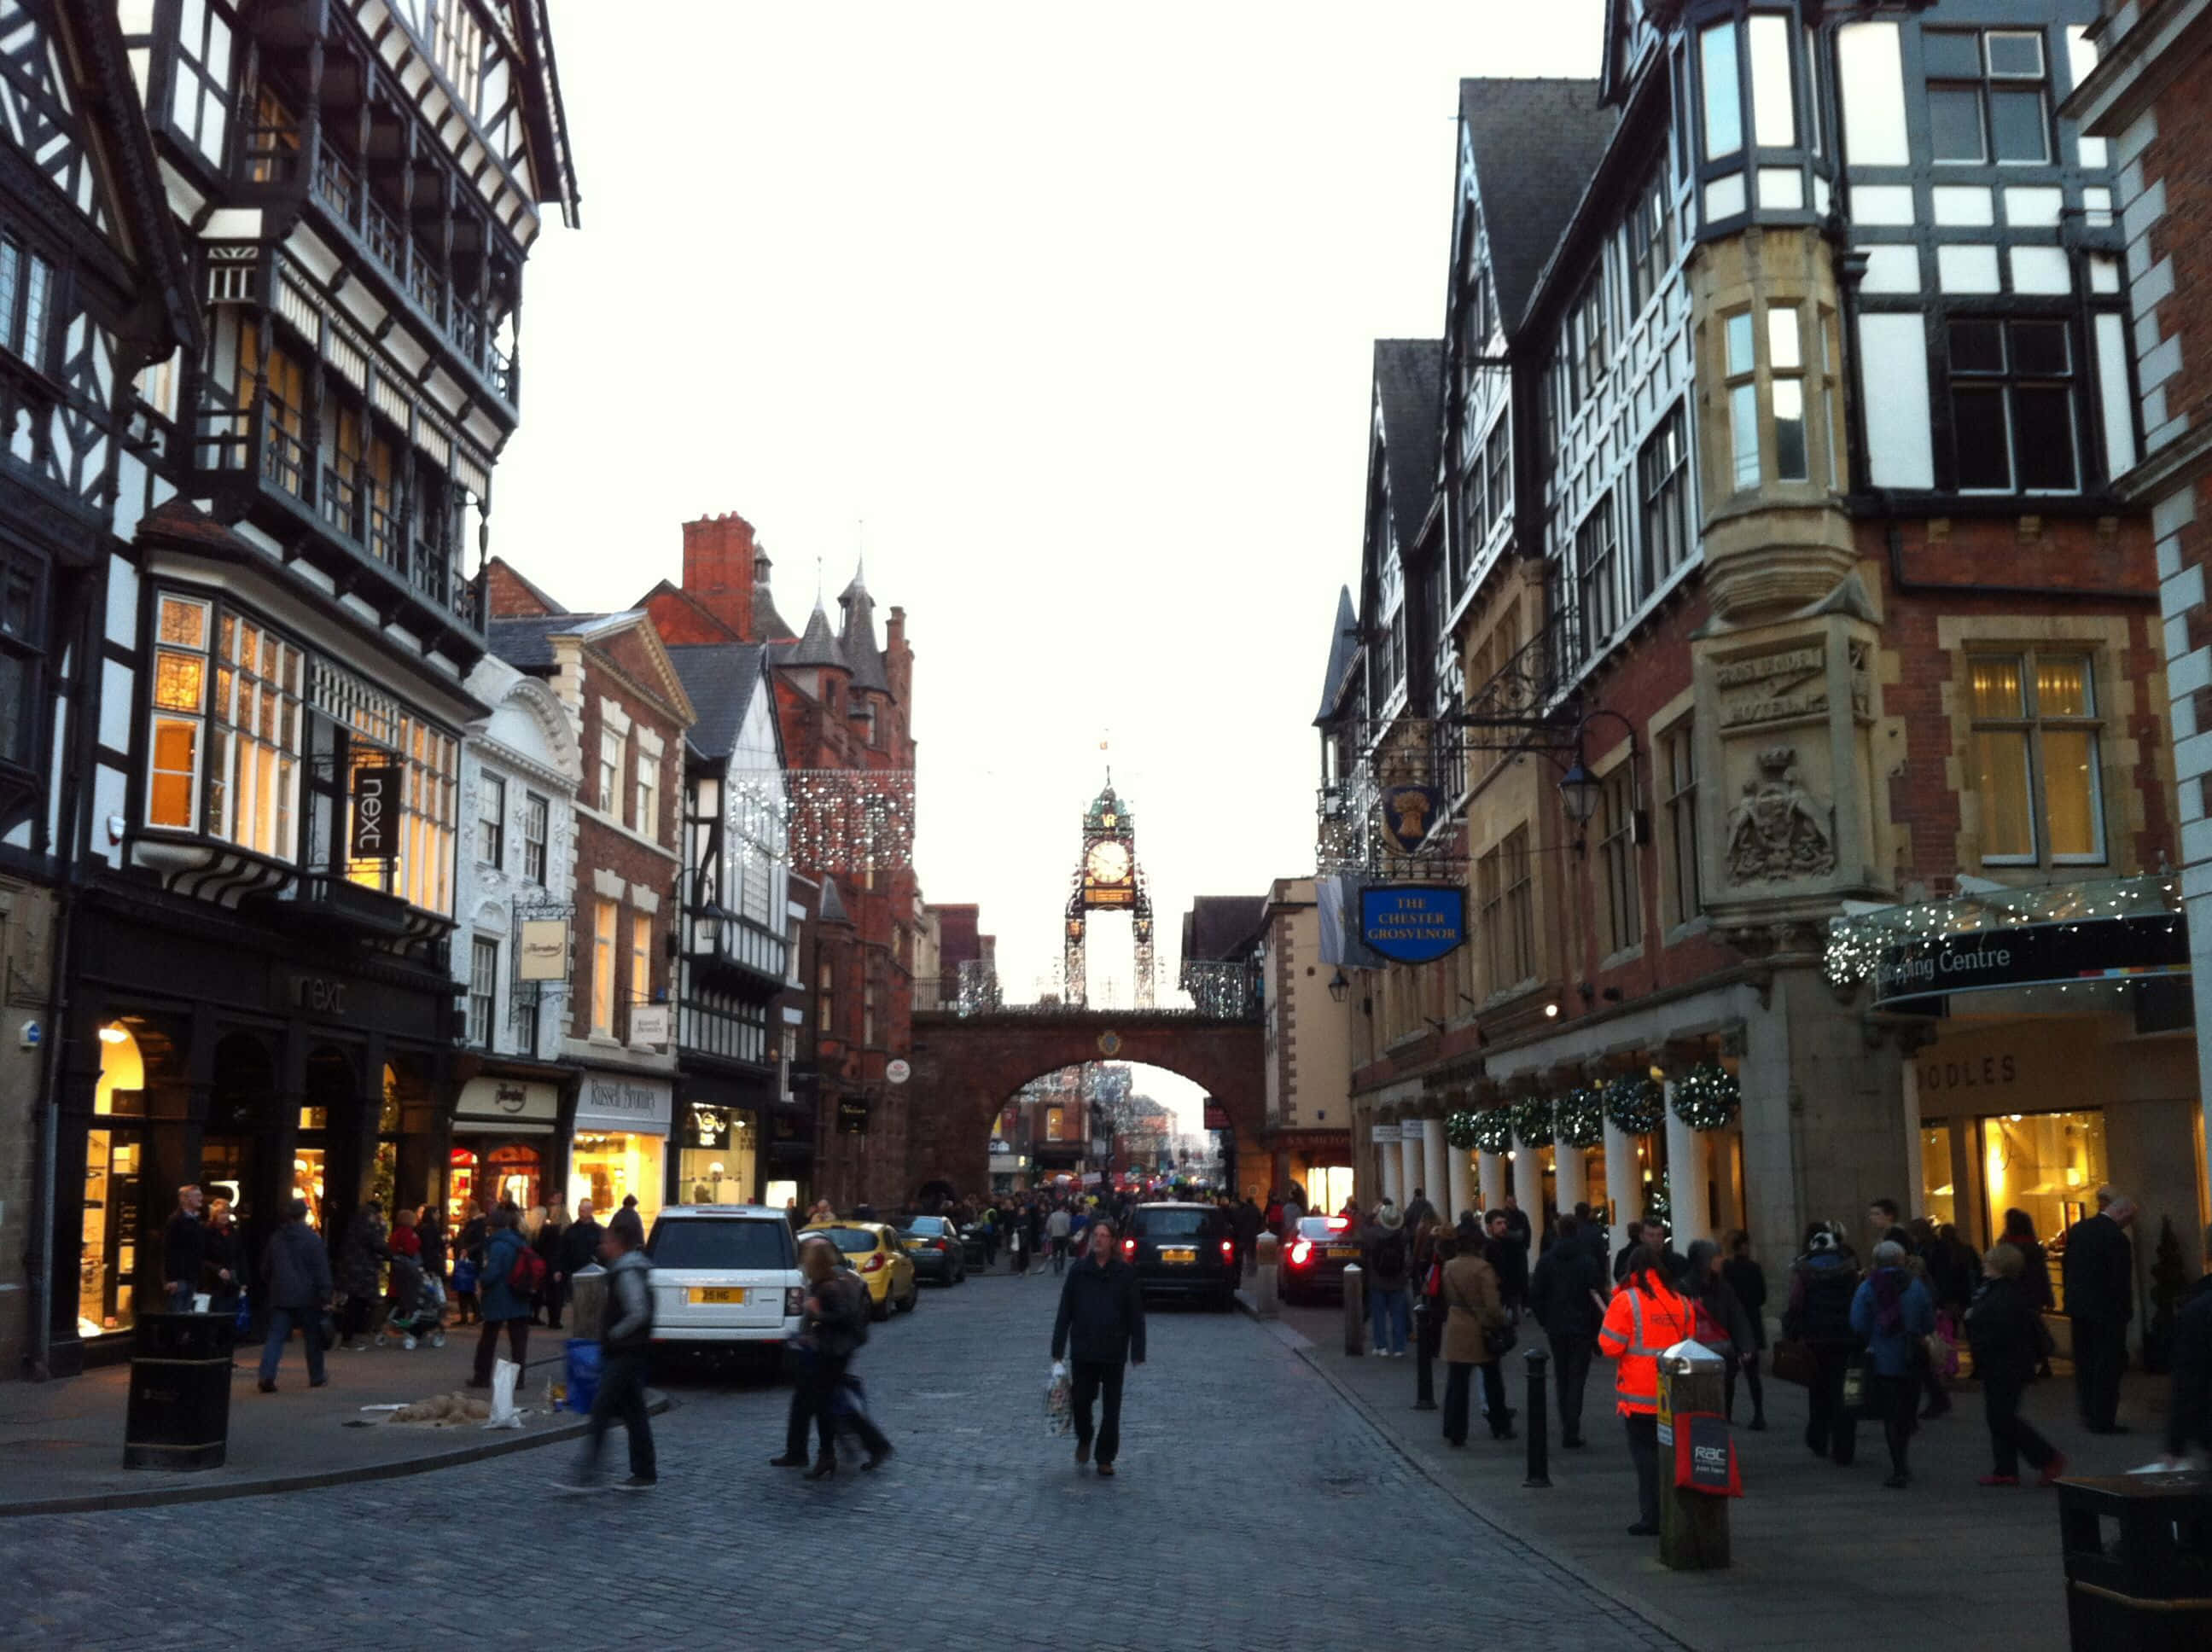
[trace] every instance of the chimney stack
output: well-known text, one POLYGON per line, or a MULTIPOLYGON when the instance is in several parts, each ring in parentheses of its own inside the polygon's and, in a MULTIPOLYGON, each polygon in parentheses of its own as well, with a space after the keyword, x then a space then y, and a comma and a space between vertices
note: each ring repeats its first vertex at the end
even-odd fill
POLYGON ((683 589, 730 629, 740 641, 754 642, 756 573, 761 557, 752 525, 734 512, 684 523, 684 531, 683 589))

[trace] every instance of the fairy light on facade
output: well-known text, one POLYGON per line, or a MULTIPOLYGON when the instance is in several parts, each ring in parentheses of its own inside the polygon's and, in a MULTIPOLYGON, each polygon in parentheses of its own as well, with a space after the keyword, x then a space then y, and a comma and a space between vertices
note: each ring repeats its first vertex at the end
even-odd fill
POLYGON ((2183 921, 2178 879, 2162 873, 2025 889, 1972 891, 1941 901, 1883 907, 1831 919, 1824 957, 1824 972, 1838 989, 1851 988, 1874 974, 1885 952, 1953 936, 2047 926, 2066 930, 2089 922, 2167 917, 2175 926, 2183 921))
MULTIPOLYGON (((915 779, 912 770, 774 770, 735 772, 729 781, 732 791, 745 806, 781 817, 783 839, 793 866, 807 872, 847 873, 899 869, 912 864, 915 824, 915 779)), ((772 831, 746 835, 774 841, 772 831)))

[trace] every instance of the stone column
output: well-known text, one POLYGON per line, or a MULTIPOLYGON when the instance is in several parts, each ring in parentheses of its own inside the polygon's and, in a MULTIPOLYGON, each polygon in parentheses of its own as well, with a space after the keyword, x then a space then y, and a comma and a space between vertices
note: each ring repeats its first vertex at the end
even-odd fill
POLYGON ((1403 1192, 1400 1181, 1402 1158, 1398 1142, 1382 1141, 1373 1144, 1380 1170, 1380 1200, 1403 1206, 1403 1192))
POLYGON ((1411 1198, 1413 1187, 1424 1186, 1423 1155, 1424 1143, 1420 1121, 1408 1121, 1415 1128, 1401 1140, 1401 1195, 1399 1202, 1401 1206, 1411 1198))
POLYGON ((1588 1200, 1587 1170, 1585 1150, 1558 1142, 1555 1146, 1557 1203, 1561 1214, 1571 1213, 1576 1205, 1588 1200))
POLYGON ((1505 1180, 1505 1160, 1502 1155, 1485 1150, 1479 1152, 1479 1190, 1482 1205, 1476 1213, 1480 1218, 1489 1210, 1502 1207, 1505 1180))
POLYGON ((1695 1130, 1678 1117, 1674 1108, 1675 1080, 1665 1080, 1665 1121, 1672 1239, 1677 1250, 1686 1253, 1688 1245, 1698 1239, 1711 1238, 1707 1181, 1708 1145, 1703 1133, 1695 1130))
POLYGON ((1440 1204, 1447 1196, 1447 1148, 1444 1121, 1442 1117, 1425 1117, 1422 1122, 1423 1138, 1422 1145, 1423 1180, 1419 1183, 1431 1204, 1440 1204))
POLYGON ((1474 1188, 1468 1151, 1448 1146, 1446 1189, 1449 1202, 1440 1207, 1447 1227, 1455 1224, 1461 1212, 1474 1209, 1474 1188))
POLYGON ((1540 1242, 1545 1231, 1540 1150, 1519 1139, 1516 1132, 1515 1154, 1511 1162, 1514 1198, 1530 1224, 1530 1255, 1532 1259, 1540 1254, 1540 1242))
POLYGON ((1607 1176, 1607 1195, 1611 1218, 1610 1248, 1616 1252, 1628 1242, 1630 1224, 1641 1219, 1643 1194, 1635 1139, 1620 1131, 1608 1116, 1603 1124, 1607 1176))

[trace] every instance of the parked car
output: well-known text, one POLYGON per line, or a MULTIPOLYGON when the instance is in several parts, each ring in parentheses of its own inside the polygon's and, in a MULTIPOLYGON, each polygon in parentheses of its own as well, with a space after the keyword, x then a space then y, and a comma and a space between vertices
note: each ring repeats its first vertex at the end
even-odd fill
POLYGON ((1144 1293, 1202 1297, 1220 1312, 1233 1309, 1238 1273, 1235 1240, 1224 1212, 1212 1205, 1163 1202, 1136 1206, 1122 1242, 1123 1255, 1136 1269, 1144 1293))
POLYGON ((1302 1218, 1282 1254, 1281 1288, 1285 1301, 1297 1303, 1332 1297, 1341 1299, 1345 1266, 1359 1260, 1360 1249, 1348 1218, 1341 1216, 1310 1216, 1302 1218))
POLYGON ((896 1227, 902 1242, 918 1277, 950 1285, 963 1283, 969 1266, 963 1241, 952 1219, 938 1216, 918 1215, 902 1218, 896 1227))
POLYGON ((878 1321, 887 1319, 893 1309, 909 1313, 918 1303, 919 1288, 915 1265, 896 1229, 882 1223, 854 1220, 811 1228, 801 1232, 798 1238, 823 1237, 838 1248, 845 1264, 859 1276, 870 1292, 872 1316, 878 1321))
POLYGON ((791 1226, 784 1212, 764 1206, 670 1206, 659 1212, 647 1243, 654 1302, 653 1345, 656 1349, 697 1351, 745 1347, 775 1352, 801 1328, 804 1288, 791 1226))

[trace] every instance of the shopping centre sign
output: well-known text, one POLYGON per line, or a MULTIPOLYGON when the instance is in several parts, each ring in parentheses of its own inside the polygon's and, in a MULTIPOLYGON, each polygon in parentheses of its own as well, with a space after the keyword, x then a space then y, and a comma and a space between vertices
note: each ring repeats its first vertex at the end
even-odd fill
POLYGON ((2183 974, 2189 970, 2187 932, 2173 915, 2161 914, 1979 929, 1917 938, 1884 949, 1874 971, 1874 1002, 1881 1007, 1950 993, 2034 987, 2063 986, 2183 974))

